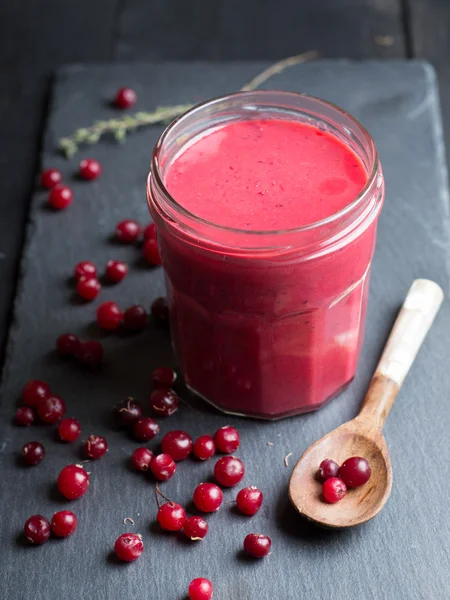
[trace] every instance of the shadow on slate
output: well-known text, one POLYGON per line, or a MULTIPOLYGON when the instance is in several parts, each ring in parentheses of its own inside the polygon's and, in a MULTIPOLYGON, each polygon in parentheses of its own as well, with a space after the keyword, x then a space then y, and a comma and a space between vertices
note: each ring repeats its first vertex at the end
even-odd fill
MULTIPOLYGON (((104 336, 106 359, 102 374, 88 373, 52 355, 56 335, 69 331, 86 336, 86 325, 94 321, 96 305, 105 300, 116 300, 124 308, 134 303, 148 304, 163 292, 162 271, 132 268, 124 283, 105 288, 94 304, 73 305, 67 280, 78 260, 94 259, 101 273, 108 259, 123 259, 133 265, 139 257, 137 248, 113 245, 108 240, 117 221, 129 217, 148 222, 144 188, 151 149, 163 128, 150 128, 131 135, 124 146, 110 140, 85 148, 69 162, 54 153, 58 138, 94 121, 118 114, 105 103, 124 80, 138 91, 138 111, 164 104, 192 102, 235 90, 267 65, 262 63, 188 63, 138 64, 65 68, 57 77, 43 153, 44 167, 59 167, 74 189, 74 204, 59 215, 42 209, 45 193, 35 192, 23 266, 23 278, 16 304, 3 385, 0 444, 2 518, 0 523, 2 596, 11 600, 141 599, 176 600, 183 597, 192 578, 204 575, 214 581, 217 599, 252 600, 290 599, 334 600, 437 600, 450 585, 446 550, 450 536, 450 514, 444 500, 450 496, 449 478, 442 478, 450 458, 448 435, 450 428, 448 346, 450 311, 445 303, 392 412, 385 429, 394 467, 394 489, 385 510, 372 522, 348 532, 321 531, 301 520, 289 505, 286 492, 291 467, 310 443, 356 413, 393 319, 414 277, 432 277, 448 290, 448 198, 441 125, 434 74, 428 65, 416 62, 365 62, 325 61, 298 66, 271 80, 270 86, 315 94, 343 106, 362 120, 376 140, 386 174, 387 192, 372 275, 366 340, 357 376, 346 392, 317 413, 272 423, 224 417, 196 402, 196 408, 182 407, 172 418, 161 423, 161 435, 173 428, 184 428, 195 437, 232 421, 241 431, 243 441, 238 453, 246 463, 245 485, 258 485, 265 494, 263 509, 251 519, 239 518, 225 502, 219 513, 207 517, 211 530, 203 543, 186 545, 173 536, 151 534, 156 512, 153 480, 130 472, 124 464, 137 444, 111 425, 110 408, 127 395, 146 402, 152 368, 172 362, 168 333, 150 327, 142 334, 128 337, 104 336), (79 444, 58 444, 51 429, 43 427, 20 429, 10 423, 23 384, 29 378, 43 378, 66 400, 69 415, 81 420, 84 438, 93 433, 106 436, 111 450, 104 459, 89 464, 92 485, 84 498, 72 503, 61 501, 53 486, 62 466, 78 460, 79 444), (18 537, 26 517, 39 512, 49 517, 63 506, 74 510, 80 520, 76 535, 60 544, 52 540, 40 548, 26 548, 18 537), (137 562, 123 567, 110 557, 116 537, 128 530, 142 533, 146 550, 137 562), (245 534, 259 531, 273 538, 273 555, 262 561, 244 561, 240 553, 245 534), (40 467, 19 470, 15 458, 24 442, 42 438, 48 453, 40 467), (96 157, 105 167, 100 180, 88 184, 72 179, 82 157, 96 157), (123 525, 126 517, 134 518, 135 525, 123 525), (288 469, 283 458, 292 451, 288 469)), ((189 460, 179 464, 176 476, 164 485, 164 492, 174 500, 188 505, 195 485, 211 476, 214 462, 199 463, 189 460)), ((236 492, 227 489, 224 501, 232 500, 236 492)))

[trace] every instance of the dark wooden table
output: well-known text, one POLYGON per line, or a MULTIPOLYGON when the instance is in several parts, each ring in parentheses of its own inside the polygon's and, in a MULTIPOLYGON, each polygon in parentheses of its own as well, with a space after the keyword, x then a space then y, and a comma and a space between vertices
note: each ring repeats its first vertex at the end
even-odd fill
POLYGON ((212 2, 197 0, 99 0, 88 2, 84 0, 15 0, 0 3, 0 149, 0 180, 2 184, 0 203, 0 366, 3 362, 5 343, 12 316, 12 302, 18 279, 20 257, 30 195, 38 172, 37 155, 48 100, 50 79, 54 69, 65 63, 147 59, 277 59, 315 48, 325 57, 347 57, 352 59, 417 57, 431 60, 440 75, 442 104, 448 143, 450 139, 450 3, 446 0, 280 0, 216 0, 212 2))

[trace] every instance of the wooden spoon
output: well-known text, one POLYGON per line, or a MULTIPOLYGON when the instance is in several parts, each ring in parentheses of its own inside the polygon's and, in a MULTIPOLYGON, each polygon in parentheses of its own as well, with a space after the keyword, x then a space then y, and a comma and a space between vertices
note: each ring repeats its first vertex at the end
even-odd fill
POLYGON ((378 514, 385 504, 390 494, 392 485, 392 468, 386 442, 382 433, 382 429, 399 390, 440 307, 444 297, 442 289, 434 282, 418 278, 413 284, 409 291, 389 337, 358 416, 334 430, 309 447, 297 463, 290 478, 289 493, 291 501, 300 514, 320 525, 333 528, 345 528, 364 523, 378 514), (321 485, 315 478, 322 459, 331 458, 340 463, 353 456, 361 456, 369 461, 372 471, 371 477, 365 485, 355 489, 348 489, 346 496, 335 504, 328 504, 321 498, 321 485))

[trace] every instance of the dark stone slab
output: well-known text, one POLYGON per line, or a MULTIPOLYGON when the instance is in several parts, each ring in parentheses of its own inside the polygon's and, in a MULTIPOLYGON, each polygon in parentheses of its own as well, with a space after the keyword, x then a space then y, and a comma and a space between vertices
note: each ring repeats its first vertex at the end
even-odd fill
MULTIPOLYGON (((247 465, 246 485, 259 485, 266 495, 263 509, 251 520, 234 514, 228 504, 209 518, 210 533, 203 543, 188 545, 173 535, 161 535, 155 526, 154 484, 130 472, 125 465, 136 443, 110 427, 110 406, 128 394, 146 402, 151 368, 171 360, 167 333, 151 328, 137 337, 105 336, 106 364, 102 374, 95 375, 59 361, 52 353, 55 337, 68 330, 86 337, 99 336, 92 324, 98 302, 108 299, 117 300, 123 307, 138 302, 146 305, 163 291, 162 273, 140 268, 137 249, 112 245, 108 240, 116 222, 126 216, 148 221, 144 190, 151 148, 162 128, 154 127, 131 136, 124 147, 108 141, 84 150, 69 163, 53 154, 57 139, 75 128, 114 114, 105 102, 124 80, 139 91, 139 109, 200 99, 236 89, 263 67, 260 63, 147 64, 67 68, 58 76, 43 156, 44 166, 59 166, 73 187, 76 199, 70 210, 56 215, 45 210, 45 194, 35 194, 23 265, 24 277, 16 304, 16 320, 11 334, 2 396, 0 446, 2 517, 0 522, 2 597, 12 600, 76 600, 90 598, 101 600, 148 598, 181 600, 192 577, 207 576, 215 583, 217 599, 250 600, 293 599, 380 600, 438 600, 449 590, 448 549, 450 518, 446 500, 450 493, 448 478, 450 413, 447 403, 450 384, 447 345, 450 317, 448 303, 443 307, 392 412, 385 429, 394 468, 394 489, 386 508, 372 523, 348 532, 320 531, 300 520, 289 505, 286 490, 292 465, 311 442, 356 413, 393 318, 414 277, 435 278, 448 292, 448 196, 441 125, 433 70, 423 63, 340 62, 326 61, 294 68, 271 81, 271 86, 317 94, 343 106, 361 119, 376 138, 386 174, 387 200, 380 222, 379 241, 374 262, 366 341, 357 376, 347 391, 318 413, 274 423, 232 419, 243 435, 239 454, 247 465), (10 423, 22 385, 29 377, 46 379, 68 404, 68 414, 81 419, 84 437, 92 433, 106 435, 111 450, 103 460, 89 465, 92 486, 83 500, 64 503, 53 488, 61 467, 78 459, 79 446, 56 443, 53 427, 14 428, 10 423), (105 287, 97 303, 85 306, 72 302, 72 287, 68 282, 75 262, 93 258, 101 269, 109 258, 124 258, 134 265, 128 278, 116 287, 105 287), (79 516, 79 528, 72 540, 51 541, 41 548, 26 548, 19 535, 26 517, 36 512, 47 515, 68 506, 79 516), (116 537, 128 529, 143 533, 146 552, 134 565, 120 566, 110 555, 116 537), (240 554, 243 537, 251 531, 267 533, 273 540, 273 555, 259 563, 243 559, 240 554), (23 443, 32 439, 42 440, 48 449, 45 461, 38 468, 20 469, 15 458, 23 443), (86 184, 73 178, 80 157, 93 155, 105 165, 100 181, 86 184), (136 526, 123 526, 124 517, 133 517, 136 526), (292 452, 288 469, 283 458, 292 452)), ((213 462, 198 464, 187 460, 163 489, 172 499, 187 504, 196 484, 212 475, 213 462)), ((162 426, 162 432, 182 427, 196 437, 231 420, 202 407, 198 411, 184 407, 162 426)), ((226 501, 234 498, 234 491, 226 491, 226 501)))

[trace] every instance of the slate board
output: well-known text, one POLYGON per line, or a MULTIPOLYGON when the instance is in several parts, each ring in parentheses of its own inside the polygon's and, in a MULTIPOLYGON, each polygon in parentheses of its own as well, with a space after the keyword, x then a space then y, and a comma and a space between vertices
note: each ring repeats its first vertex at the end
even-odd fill
MULTIPOLYGON (((132 135, 123 147, 109 140, 83 151, 69 162, 55 155, 56 139, 92 121, 118 114, 106 103, 120 85, 132 85, 139 95, 138 109, 197 100, 235 90, 267 64, 263 63, 185 63, 73 66, 58 72, 43 153, 43 165, 60 167, 76 196, 72 208, 57 215, 45 209, 46 193, 34 194, 21 283, 10 340, 2 393, 0 447, 2 517, 0 523, 1 597, 10 600, 141 600, 182 600, 192 577, 205 576, 214 582, 217 600, 297 599, 328 600, 441 599, 450 588, 449 565, 450 513, 446 505, 450 493, 448 432, 450 428, 448 346, 450 311, 446 302, 384 428, 394 468, 394 488, 387 506, 375 520, 359 528, 342 532, 319 530, 300 519, 289 505, 286 489, 291 468, 308 444, 356 413, 394 316, 414 277, 435 278, 448 292, 448 196, 442 134, 434 72, 421 62, 368 62, 324 61, 298 66, 273 79, 268 86, 316 94, 343 106, 362 120, 377 141, 386 176, 387 198, 381 220, 372 277, 366 341, 355 381, 343 394, 319 412, 274 423, 231 418, 242 434, 241 456, 248 467, 244 483, 258 485, 265 493, 264 507, 253 519, 237 516, 228 504, 209 518, 210 532, 204 543, 187 544, 174 535, 163 535, 155 525, 154 484, 127 469, 128 457, 137 444, 111 426, 110 407, 128 394, 146 402, 151 368, 171 361, 168 334, 153 327, 135 337, 104 336, 106 363, 101 375, 90 374, 56 358, 52 350, 57 335, 68 330, 89 338, 101 336, 93 324, 96 305, 109 298, 125 306, 138 302, 146 305, 163 291, 162 273, 141 268, 138 250, 112 244, 109 238, 117 221, 130 216, 146 223, 145 184, 151 148, 162 130, 158 126, 132 135), (22 385, 30 378, 42 378, 67 401, 68 413, 80 419, 85 437, 93 432, 107 437, 111 449, 105 459, 89 465, 92 483, 87 496, 73 503, 63 502, 54 486, 60 468, 78 459, 79 445, 58 444, 53 427, 14 428, 10 423, 22 385), (81 305, 72 297, 71 271, 78 260, 93 259, 101 267, 111 258, 123 258, 134 265, 124 283, 105 289, 95 304, 81 305), (25 519, 34 512, 50 516, 62 507, 75 510, 80 524, 72 540, 51 541, 41 548, 28 548, 20 534, 25 519), (147 549, 139 561, 128 566, 118 564, 111 553, 116 537, 127 530, 141 531, 147 549), (240 553, 243 537, 251 531, 267 533, 273 540, 273 554, 263 561, 248 561, 240 553), (38 468, 18 468, 17 454, 24 442, 41 439, 47 447, 47 458, 38 468), (99 182, 82 183, 74 177, 80 157, 98 157, 105 169, 99 182), (136 526, 123 526, 124 517, 133 517, 136 526), (284 457, 291 452, 289 468, 284 467, 284 457)), ((200 410, 184 408, 161 426, 162 432, 181 427, 195 436, 212 431, 231 420, 200 405, 200 410)), ((173 500, 188 504, 195 485, 212 474, 213 462, 198 464, 188 459, 163 489, 173 500)), ((226 501, 235 497, 232 489, 225 494, 226 501)))

